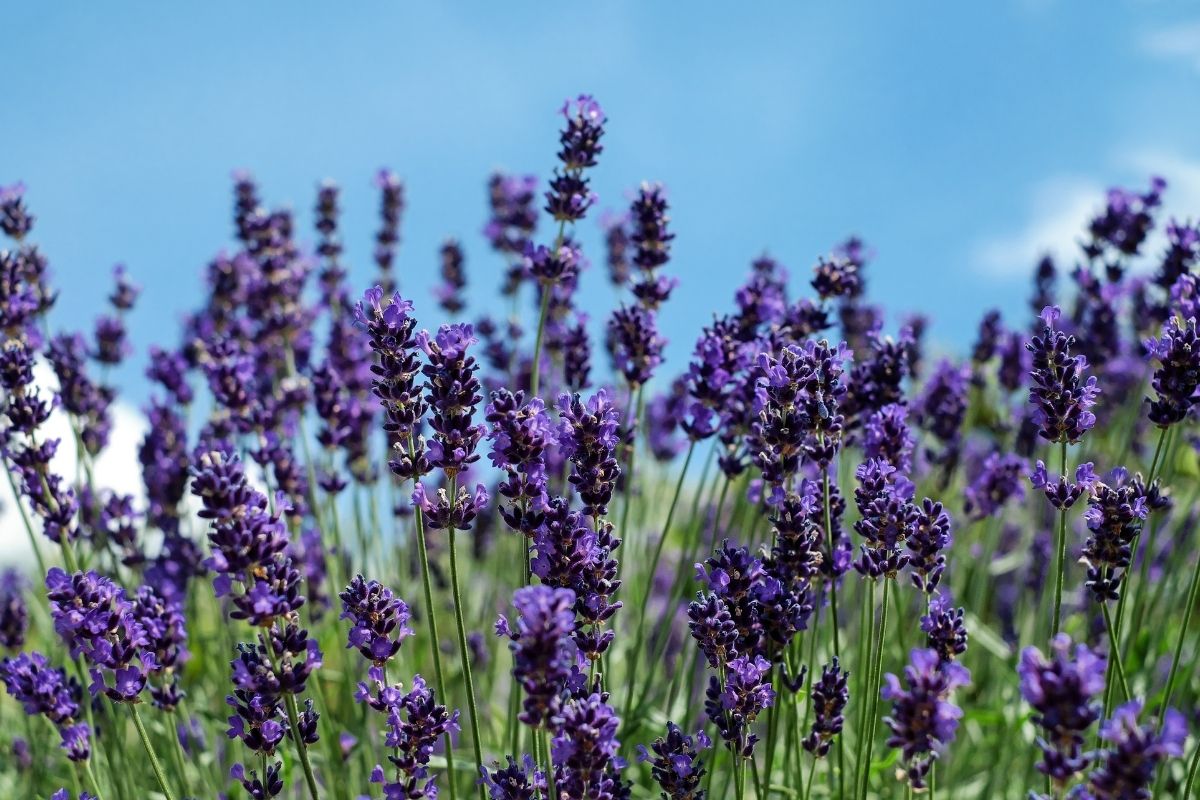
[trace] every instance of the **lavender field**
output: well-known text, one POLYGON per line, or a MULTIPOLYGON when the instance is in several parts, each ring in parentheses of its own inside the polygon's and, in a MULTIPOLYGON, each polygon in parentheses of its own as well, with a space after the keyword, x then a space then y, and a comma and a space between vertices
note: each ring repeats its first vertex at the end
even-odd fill
POLYGON ((622 122, 586 93, 568 99, 543 135, 552 173, 480 175, 488 259, 470 262, 470 282, 488 286, 486 307, 470 300, 464 243, 443 243, 435 293, 409 293, 415 261, 403 245, 409 202, 403 177, 385 168, 376 175, 371 264, 350 269, 339 185, 315 181, 309 208, 286 208, 249 171, 232 174, 230 218, 205 220, 214 253, 183 323, 136 348, 127 330, 145 302, 135 270, 117 269, 93 322, 52 314, 71 289, 39 242, 37 187, 0 175, 1 451, 13 501, 3 535, 29 551, 0 577, 0 797, 93 800, 216 798, 584 800, 737 798, 1194 798, 1200 751, 1198 462, 1200 226, 1163 212, 1171 174, 1097 195, 1069 257, 1030 263, 1026 308, 1005 316, 976 296, 977 334, 955 354, 929 342, 936 305, 905 315, 871 290, 889 255, 851 237, 789 269, 765 253, 751 261, 738 291, 687 311, 702 330, 686 360, 668 358, 661 318, 681 282, 705 280, 673 259, 672 193, 633 174, 623 206, 593 190, 622 122), (129 364, 150 382, 131 491, 115 490, 105 467, 129 364), (609 293, 580 290, 584 271, 612 286, 609 293), (600 225, 604 247, 585 248, 583 230, 600 225))

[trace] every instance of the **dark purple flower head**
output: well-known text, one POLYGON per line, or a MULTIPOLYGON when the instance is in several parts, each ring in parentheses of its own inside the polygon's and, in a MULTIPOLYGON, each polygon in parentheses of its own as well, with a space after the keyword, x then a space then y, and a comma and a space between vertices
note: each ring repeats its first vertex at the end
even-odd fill
POLYGON ((526 272, 544 287, 561 284, 572 285, 577 279, 583 263, 581 251, 573 244, 568 241, 555 249, 540 245, 536 247, 529 245, 524 253, 523 262, 526 272))
POLYGON ((690 603, 688 611, 690 632, 708 663, 714 669, 720 669, 735 656, 738 639, 738 629, 723 599, 716 594, 700 592, 695 600, 690 603))
POLYGON ((982 365, 989 361, 996 353, 1003 330, 1000 312, 994 309, 987 312, 980 321, 976 341, 972 349, 971 360, 978 365, 982 365))
POLYGON ((1133 545, 1149 512, 1147 501, 1138 484, 1125 481, 1125 470, 1116 470, 1111 484, 1097 481, 1092 484, 1087 509, 1083 515, 1090 533, 1082 551, 1082 559, 1088 566, 1086 585, 1098 602, 1118 601, 1124 574, 1133 559, 1133 545))
POLYGON ((663 359, 663 351, 668 341, 659 334, 656 315, 641 306, 623 306, 613 312, 608 322, 606 342, 615 368, 625 379, 633 390, 649 382, 663 359))
POLYGON ((1016 455, 997 451, 989 454, 982 462, 964 490, 964 510, 972 519, 977 520, 998 514, 1008 502, 1021 499, 1025 496, 1024 476, 1028 468, 1027 461, 1016 455))
POLYGON ((908 407, 901 403, 892 403, 874 412, 868 417, 863 434, 864 457, 885 462, 895 467, 898 472, 908 474, 912 468, 912 454, 916 440, 907 423, 908 407))
POLYGON ((968 633, 965 626, 963 608, 954 608, 948 594, 937 594, 930 598, 926 615, 921 617, 920 625, 927 638, 927 647, 937 652, 941 661, 948 662, 965 653, 968 645, 968 633))
POLYGON ((253 770, 247 771, 242 763, 235 763, 230 770, 230 777, 238 781, 243 787, 252 800, 268 800, 281 794, 284 788, 284 784, 281 776, 282 762, 277 761, 266 766, 265 772, 261 777, 257 771, 253 770))
POLYGON ((693 357, 686 376, 688 394, 692 401, 681 424, 692 440, 702 440, 717 433, 723 416, 730 413, 739 384, 735 377, 749 367, 749 346, 740 338, 737 321, 730 317, 720 317, 704 328, 695 345, 693 357))
POLYGON ((151 684, 150 691, 156 707, 171 712, 177 705, 183 694, 178 687, 178 676, 190 656, 187 647, 187 630, 183 609, 179 603, 163 596, 151 586, 140 586, 134 597, 131 611, 145 631, 147 640, 146 649, 153 653, 154 668, 149 671, 154 680, 151 684))
POLYGON ((856 297, 861 291, 861 281, 858 271, 859 265, 855 261, 835 256, 828 260, 821 258, 813 270, 814 274, 811 284, 823 301, 844 297, 856 297))
POLYGON ((533 175, 514 175, 498 172, 491 174, 488 183, 490 217, 483 231, 494 250, 510 257, 519 256, 524 252, 536 228, 537 220, 536 198, 537 178, 533 175))
POLYGON ((85 447, 91 455, 96 456, 107 443, 112 426, 110 408, 114 395, 112 388, 95 383, 87 373, 87 345, 81 335, 59 334, 47 346, 46 357, 53 368, 59 383, 59 398, 64 409, 77 419, 85 447))
POLYGON ((469 324, 442 325, 435 337, 424 330, 416 336, 417 345, 425 352, 429 363, 421 369, 426 378, 426 399, 432 413, 429 421, 434 434, 428 445, 428 462, 452 478, 479 458, 476 448, 486 429, 481 425, 472 425, 472 417, 481 397, 481 387, 476 375, 479 366, 467 349, 477 341, 469 324))
POLYGON ((25 598, 26 582, 21 574, 12 569, 7 569, 0 573, 0 647, 11 650, 17 650, 23 646, 29 625, 27 607, 25 598))
POLYGON ((395 771, 394 780, 389 781, 383 766, 376 766, 371 774, 370 782, 382 784, 385 798, 437 798, 436 780, 429 772, 429 764, 435 744, 450 731, 458 730, 458 711, 450 713, 445 706, 437 703, 432 690, 420 675, 414 675, 409 691, 403 694, 401 685, 386 685, 381 667, 372 667, 369 673, 370 682, 374 684, 374 693, 368 683, 360 683, 356 698, 387 717, 384 744, 392 751, 388 759, 395 771))
POLYGON ((1091 221, 1088 228, 1091 239, 1084 246, 1084 253, 1090 258, 1098 258, 1111 248, 1120 256, 1133 256, 1138 254, 1142 244, 1154 226, 1153 212, 1161 205, 1161 195, 1167 184, 1162 178, 1153 177, 1148 190, 1142 194, 1122 188, 1113 188, 1108 191, 1105 210, 1091 221))
POLYGON ((518 613, 514 623, 501 615, 496 624, 496 634, 509 637, 514 659, 514 676, 525 692, 520 720, 533 727, 546 725, 559 708, 568 679, 576 664, 576 646, 572 636, 575 625, 575 593, 568 589, 557 589, 544 586, 530 586, 516 590, 512 602, 518 613))
POLYGON ((541 398, 533 398, 525 404, 523 392, 513 393, 503 388, 492 392, 485 418, 491 427, 488 437, 492 442, 490 457, 492 464, 506 472, 507 478, 499 484, 496 492, 510 503, 499 509, 508 526, 530 538, 539 530, 548 499, 545 457, 547 448, 556 442, 555 430, 541 398))
POLYGON ((24 201, 25 186, 21 181, 7 186, 0 186, 0 229, 7 235, 15 240, 20 241, 26 237, 32 228, 35 217, 29 213, 24 201))
POLYGON ((375 184, 380 192, 380 226, 376 236, 375 261, 384 278, 387 290, 393 289, 391 273, 396 251, 400 240, 400 226, 405 204, 404 184, 394 172, 382 168, 377 174, 375 184))
POLYGON ((954 739, 962 712, 950 699, 954 690, 970 683, 970 672, 957 663, 941 661, 937 652, 929 649, 914 649, 910 655, 910 663, 904 670, 904 687, 896 674, 885 674, 881 697, 893 703, 891 715, 884 720, 891 731, 887 746, 900 750, 906 780, 916 789, 925 787, 925 777, 933 763, 954 739))
POLYGON ((1076 339, 1056 327, 1061 312, 1056 306, 1049 306, 1041 312, 1045 326, 1041 336, 1033 336, 1026 346, 1032 355, 1031 383, 1029 391, 1029 399, 1035 410, 1034 421, 1042 438, 1052 442, 1075 443, 1096 423, 1093 411, 1100 390, 1095 376, 1085 377, 1088 362, 1084 356, 1070 354, 1076 339))
POLYGON ((464 268, 465 258, 461 244, 456 239, 447 239, 440 248, 440 266, 441 284, 435 288, 435 294, 441 307, 452 315, 459 313, 465 308, 466 302, 463 292, 468 284, 464 268))
POLYGON ((1106 661, 1081 642, 1072 648, 1072 641, 1066 634, 1059 634, 1052 642, 1049 656, 1044 655, 1035 647, 1023 649, 1018 668, 1021 695, 1034 710, 1033 722, 1041 729, 1039 743, 1044 757, 1037 765, 1038 770, 1063 785, 1087 766, 1088 758, 1082 750, 1085 732, 1101 715, 1101 705, 1095 701, 1105 685, 1106 661))
POLYGON ((660 789, 663 800, 704 800, 706 793, 700 786, 706 771, 700 759, 700 750, 711 748, 712 742, 702 730, 697 732, 695 737, 685 734, 675 723, 668 721, 666 736, 657 738, 649 747, 638 745, 638 760, 651 764, 651 773, 660 789))
POLYGON ((817 758, 822 758, 828 753, 834 737, 841 733, 844 723, 843 713, 849 698, 848 678, 850 673, 842 669, 836 655, 832 662, 824 666, 820 678, 812 683, 811 694, 812 704, 815 714, 811 730, 802 741, 803 747, 817 758))
POLYGON ((412 507, 423 511, 426 525, 433 530, 453 529, 463 531, 470 530, 476 516, 487 507, 489 496, 483 484, 476 484, 473 492, 466 486, 459 486, 452 500, 446 488, 439 488, 431 498, 424 484, 419 482, 414 487, 411 497, 412 507))
POLYGON ((482 784, 487 787, 489 800, 537 800, 544 795, 546 788, 545 774, 537 768, 532 756, 526 753, 520 762, 512 756, 506 756, 507 765, 503 767, 494 762, 490 772, 486 767, 482 768, 482 784))
POLYGON ((915 519, 907 540, 912 581, 915 586, 928 595, 937 589, 945 568, 945 552, 952 542, 950 517, 941 503, 925 498, 917 509, 915 519))
POLYGON ((948 470, 953 468, 957 462, 960 446, 961 431, 967 408, 967 394, 971 373, 969 365, 956 365, 948 360, 942 360, 937 364, 931 377, 914 403, 914 418, 917 425, 931 433, 941 444, 940 452, 929 448, 928 455, 933 462, 942 465, 948 470))
POLYGON ((152 344, 149 351, 150 364, 146 371, 146 377, 163 387, 177 404, 187 406, 194 400, 194 393, 188 382, 189 365, 187 359, 180 350, 165 350, 152 344))
POLYGON ((578 395, 560 394, 557 405, 560 417, 558 440, 562 454, 572 463, 573 469, 568 479, 584 503, 583 513, 595 517, 605 516, 621 471, 615 454, 620 442, 620 413, 606 390, 600 389, 585 401, 578 395))
POLYGON ((903 402, 902 382, 911 372, 912 328, 905 326, 897 338, 882 336, 874 324, 864 332, 865 344, 860 348, 848 334, 846 339, 856 357, 847 382, 847 397, 843 412, 846 417, 848 430, 862 425, 871 413, 891 404, 903 402))
POLYGON ((1136 698, 1117 708, 1111 717, 1100 726, 1100 736, 1106 745, 1102 753, 1099 768, 1089 775, 1088 784, 1093 800, 1150 800, 1152 795, 1150 788, 1160 764, 1170 758, 1182 758, 1188 734, 1186 718, 1176 710, 1168 708, 1160 724, 1138 722, 1144 704, 1136 698))
POLYGON ((633 264, 641 274, 635 279, 632 291, 640 306, 654 312, 667 300, 675 282, 659 276, 658 271, 670 259, 670 247, 675 235, 668 230, 670 220, 665 189, 661 184, 642 183, 630 207, 631 242, 634 248, 633 264))
POLYGON ((1037 460, 1034 471, 1028 477, 1033 488, 1042 490, 1053 507, 1060 510, 1071 508, 1082 495, 1090 492, 1099 479, 1095 474, 1092 462, 1085 462, 1076 468, 1074 481, 1068 480, 1067 476, 1059 476, 1052 481, 1043 460, 1037 460))
POLYGON ((122 312, 132 310, 141 291, 141 287, 133 283, 129 280, 125 266, 121 264, 116 264, 113 269, 114 288, 109 297, 109 301, 116 310, 122 312))
POLYGON ((599 141, 604 132, 603 127, 607 119, 600 105, 591 95, 582 94, 573 99, 567 99, 560 110, 566 122, 566 126, 561 133, 560 140, 562 147, 558 155, 565 169, 577 171, 587 167, 595 166, 595 159, 602 151, 599 141))
POLYGON ((615 800, 628 796, 628 790, 618 772, 624 762, 617 756, 620 744, 616 737, 621 721, 600 693, 592 694, 570 700, 552 720, 552 726, 555 734, 551 741, 551 759, 555 766, 555 785, 564 798, 593 798, 597 800, 615 800))
POLYGON ((81 687, 74 678, 69 678, 64 669, 52 667, 46 657, 38 651, 18 653, 15 657, 0 660, 0 678, 4 683, 8 694, 22 705, 26 714, 44 716, 57 726, 67 725, 80 716, 81 687))
POLYGON ((628 283, 630 276, 628 216, 605 212, 601 215, 600 224, 605 234, 606 260, 610 282, 616 287, 623 287, 628 283))
POLYGON ((855 531, 865 538, 860 559, 854 563, 854 568, 867 578, 892 577, 908 563, 909 556, 901 551, 917 522, 918 511, 912 502, 913 484, 887 463, 870 459, 858 467, 856 474, 859 484, 855 491, 855 501, 861 517, 854 525, 855 531))
POLYGON ((1160 363, 1152 377, 1152 385, 1158 397, 1149 403, 1149 419, 1163 429, 1184 420, 1190 411, 1200 400, 1200 337, 1197 333, 1197 321, 1194 316, 1183 321, 1174 315, 1167 322, 1160 338, 1151 338, 1145 342, 1146 352, 1160 363))
POLYGON ((385 665, 399 650, 403 639, 414 633, 408 625, 410 614, 407 605, 388 588, 374 580, 366 581, 362 575, 357 575, 340 595, 344 609, 339 618, 354 620, 347 646, 357 648, 364 658, 379 666, 385 665))
POLYGON ((706 713, 736 758, 751 758, 758 738, 751 728, 757 716, 775 703, 775 694, 770 681, 771 663, 761 656, 738 656, 726 665, 724 685, 716 676, 711 676, 705 703, 706 713))

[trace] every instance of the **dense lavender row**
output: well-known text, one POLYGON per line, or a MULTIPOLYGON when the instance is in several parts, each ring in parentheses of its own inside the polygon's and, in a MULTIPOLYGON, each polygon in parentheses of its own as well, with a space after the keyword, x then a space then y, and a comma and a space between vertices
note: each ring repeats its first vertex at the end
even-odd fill
POLYGON ((514 314, 467 323, 465 249, 452 238, 440 248, 436 312, 406 297, 400 246, 406 195, 396 174, 379 173, 380 217, 370 289, 354 289, 343 254, 337 185, 318 186, 311 249, 291 212, 267 210, 250 175, 234 175, 234 245, 207 265, 205 302, 188 316, 177 345, 148 351, 148 430, 137 452, 145 490, 135 497, 107 490, 95 460, 109 445, 117 390, 105 377, 131 354, 124 323, 140 291, 118 267, 107 312, 89 333, 51 333, 54 287, 20 183, 0 190, 0 303, 3 460, 39 574, 7 571, 0 580, 0 676, 11 699, 0 703, 2 796, 41 798, 460 798, 586 800, 811 797, 1095 798, 1191 797, 1197 772, 1200 633, 1191 624, 1200 589, 1195 533, 1198 466, 1193 407, 1200 401, 1199 227, 1167 221, 1162 253, 1151 253, 1164 181, 1141 193, 1114 189, 1083 232, 1078 262, 1064 276, 1049 258, 1038 264, 1027 320, 986 313, 966 360, 925 357, 925 317, 904 317, 893 336, 868 296, 870 249, 851 238, 817 261, 803 297, 776 260, 757 258, 730 311, 711 317, 682 372, 669 373, 657 316, 673 291, 669 198, 661 185, 641 183, 626 214, 603 214, 606 273, 622 299, 594 348, 578 281, 589 265, 577 234, 599 202, 589 183, 603 163, 605 114, 591 96, 562 106, 557 168, 541 193, 537 176, 495 174, 487 183, 492 270, 514 314), (56 412, 68 418, 77 453, 74 474, 59 474, 48 423, 56 412), (37 363, 49 365, 55 386, 35 381, 37 363))

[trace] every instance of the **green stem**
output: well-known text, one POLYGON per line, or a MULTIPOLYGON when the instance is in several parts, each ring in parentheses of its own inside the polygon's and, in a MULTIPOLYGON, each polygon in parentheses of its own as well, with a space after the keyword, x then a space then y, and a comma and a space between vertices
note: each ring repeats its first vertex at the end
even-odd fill
POLYGON ((867 736, 865 758, 863 765, 862 794, 863 800, 867 798, 870 779, 870 766, 872 755, 878 715, 880 685, 882 674, 882 663, 886 637, 890 591, 889 579, 885 578, 882 607, 878 637, 878 641, 872 678, 871 705, 871 710, 867 724, 867 736))
MULTIPOLYGON (((1107 604, 1102 602, 1101 607, 1110 642, 1110 656, 1115 665, 1116 671, 1124 697, 1127 701, 1131 696, 1122 659, 1118 640, 1113 626, 1112 617, 1107 604)), ((1106 719, 1108 714, 1106 708, 1106 719)))
POLYGON ((1182 797, 1188 797, 1192 796, 1192 790, 1194 782, 1200 763, 1200 742, 1198 742, 1190 766, 1184 792, 1182 797))
MULTIPOLYGON (((459 576, 456 541, 456 530, 452 524, 449 528, 449 562, 461 665, 467 696, 473 748, 476 765, 476 775, 482 774, 483 762, 478 720, 478 714, 470 663, 470 651, 467 641, 459 576)), ((450 480, 451 516, 453 512, 454 497, 457 488, 455 479, 450 480)), ((484 798, 484 788, 481 783, 478 788, 481 799, 484 798)))
POLYGON ((83 763, 83 770, 92 791, 95 796, 96 800, 104 800, 104 798, 93 770, 91 763, 91 759, 86 759, 83 763))
MULTIPOLYGON (((1066 539, 1066 508, 1061 508, 1059 514, 1055 583, 1052 636, 1057 635, 1061 628, 1061 612, 1065 567, 1066 539)), ((1066 475, 1067 441, 1063 440, 1060 444, 1060 473, 1065 479, 1066 475)))
MULTIPOLYGON (((421 568, 425 605, 425 618, 428 632, 438 694, 443 703, 449 703, 441 659, 435 607, 434 608, 431 574, 425 536, 425 530, 422 509, 415 507, 416 539, 421 568)), ((455 800, 456 796, 453 763, 453 747, 451 734, 447 731, 444 736, 445 755, 447 764, 447 783, 451 800, 455 800)), ((410 453, 413 447, 410 440, 410 453)))
POLYGON ((161 766, 141 717, 137 704, 129 704, 134 723, 150 762, 151 767, 160 788, 167 800, 173 800, 173 796, 167 782, 161 766))
POLYGON ((547 319, 551 289, 550 285, 541 285, 541 291, 542 295, 532 363, 531 370, 530 384, 532 397, 537 397, 540 386, 540 358, 543 342, 546 319, 547 319))

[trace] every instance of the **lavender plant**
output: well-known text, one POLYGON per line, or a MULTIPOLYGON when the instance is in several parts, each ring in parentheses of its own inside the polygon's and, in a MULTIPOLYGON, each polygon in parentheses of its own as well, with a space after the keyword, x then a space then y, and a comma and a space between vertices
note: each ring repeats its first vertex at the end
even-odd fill
POLYGON ((1194 612, 1199 601, 1196 405, 1200 404, 1200 228, 1160 218, 1165 182, 1112 191, 1082 228, 1075 263, 1039 261, 1024 319, 985 309, 969 349, 927 342, 928 320, 872 304, 872 249, 855 237, 830 248, 803 282, 767 253, 755 257, 735 295, 690 318, 699 332, 687 364, 671 364, 659 319, 678 281, 666 274, 676 241, 665 187, 637 182, 622 213, 602 215, 600 257, 580 223, 599 201, 591 181, 611 125, 595 98, 582 94, 563 105, 557 168, 545 188, 525 173, 496 172, 484 181, 483 251, 466 239, 445 239, 433 297, 419 298, 399 246, 407 199, 399 174, 381 170, 371 265, 353 264, 336 183, 315 186, 311 232, 290 209, 269 207, 250 173, 233 175, 232 237, 204 269, 201 294, 177 331, 138 352, 136 269, 116 268, 105 306, 89 324, 57 318, 50 258, 36 244, 35 194, 18 182, 0 191, 0 459, 34 563, 0 572, 0 796, 40 798, 455 798, 477 792, 497 800, 864 798, 1183 798, 1194 794, 1200 747, 1191 733, 1200 692, 1194 612), (115 488, 103 460, 120 445, 121 364, 137 362, 147 378, 137 491, 115 488), (610 314, 582 289, 591 257, 602 258, 619 306, 610 314), (493 279, 507 310, 473 307, 493 279), (592 359, 596 319, 610 367, 592 359))

